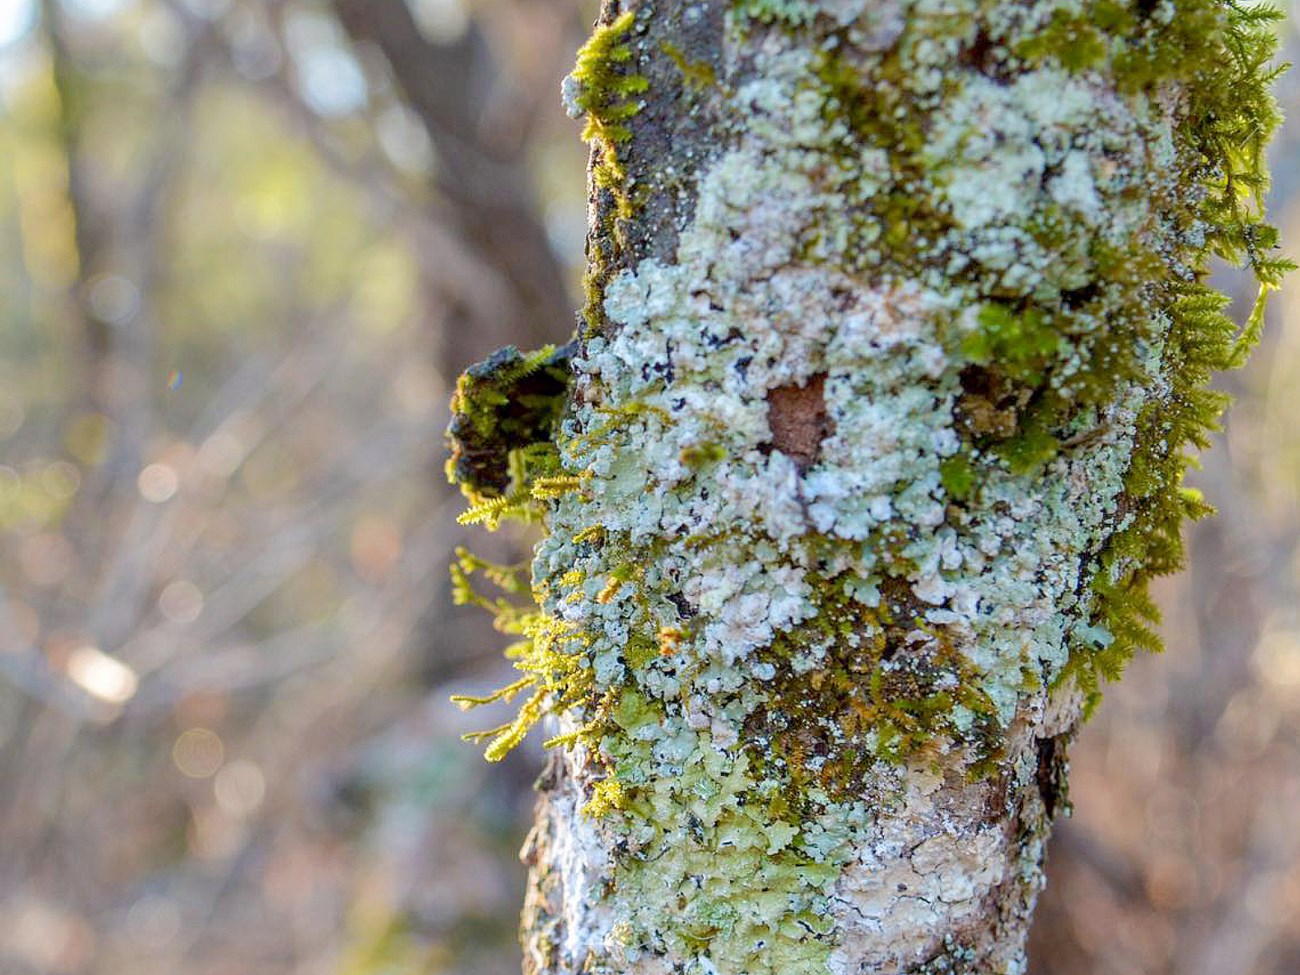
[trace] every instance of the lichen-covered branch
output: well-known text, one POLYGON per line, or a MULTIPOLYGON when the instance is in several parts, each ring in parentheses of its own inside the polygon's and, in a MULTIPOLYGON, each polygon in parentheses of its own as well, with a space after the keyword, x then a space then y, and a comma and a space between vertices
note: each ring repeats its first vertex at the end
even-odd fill
POLYGON ((1019 973, 1051 819, 1065 804, 1065 745, 1093 700, 1135 650, 1156 646, 1146 582, 1181 562, 1180 524, 1208 507, 1180 484, 1192 447, 1204 447, 1224 402, 1205 387, 1212 372, 1238 365, 1262 327, 1262 301, 1239 330, 1203 280, 1212 255, 1250 263, 1265 290, 1286 270, 1261 212, 1264 143, 1278 120, 1270 93, 1271 13, 1225 0, 722 0, 610 2, 565 91, 593 143, 589 300, 564 410, 556 412, 549 466, 519 462, 526 447, 500 441, 512 475, 491 502, 545 524, 532 572, 533 607, 494 604, 523 640, 513 648, 528 703, 491 746, 496 755, 546 715, 560 726, 527 856, 534 869, 525 917, 526 972, 673 975, 796 973, 1019 973))

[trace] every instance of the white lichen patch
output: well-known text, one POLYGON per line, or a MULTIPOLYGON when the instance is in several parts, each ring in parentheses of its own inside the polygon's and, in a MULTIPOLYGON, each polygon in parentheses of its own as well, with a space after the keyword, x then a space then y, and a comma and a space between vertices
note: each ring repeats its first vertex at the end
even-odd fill
POLYGON ((965 83, 959 95, 939 102, 932 138, 923 153, 940 195, 961 232, 948 240, 953 268, 972 260, 986 273, 995 274, 1001 286, 1041 296, 1086 285, 1092 272, 1088 243, 1100 240, 1121 247, 1150 222, 1154 200, 1133 177, 1147 169, 1146 155, 1157 145, 1168 145, 1168 120, 1148 118, 1149 108, 1144 99, 1123 100, 1101 77, 1082 78, 1052 66, 1020 75, 1010 84, 986 77, 965 83), (1041 230, 1057 222, 1067 233, 1046 236, 1041 230))

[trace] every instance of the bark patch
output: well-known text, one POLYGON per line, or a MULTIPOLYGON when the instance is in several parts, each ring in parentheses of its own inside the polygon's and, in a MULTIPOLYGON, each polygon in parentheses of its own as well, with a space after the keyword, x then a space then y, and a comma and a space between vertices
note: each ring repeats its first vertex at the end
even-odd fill
POLYGON ((769 425, 772 435, 772 447, 792 458, 802 472, 818 461, 823 440, 834 432, 834 424, 826 407, 824 393, 826 375, 822 373, 814 376, 803 386, 788 385, 772 389, 767 396, 769 425))

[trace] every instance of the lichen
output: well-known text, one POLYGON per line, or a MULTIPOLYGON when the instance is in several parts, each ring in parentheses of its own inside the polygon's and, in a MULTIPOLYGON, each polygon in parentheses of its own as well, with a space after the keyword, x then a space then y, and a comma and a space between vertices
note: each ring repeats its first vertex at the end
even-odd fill
POLYGON ((677 45, 664 41, 660 46, 661 50, 670 58, 680 73, 684 83, 688 88, 699 91, 717 85, 717 76, 712 64, 706 60, 691 60, 677 45))
MULTIPOLYGON (((530 692, 517 720, 494 732, 494 758, 551 713, 593 845, 613 854, 582 869, 602 882, 601 909, 572 918, 564 963, 590 972, 745 973, 879 970, 1021 972, 1020 935, 1037 890, 1042 847, 1059 796, 1057 743, 1071 732, 1082 701, 1138 647, 1152 646, 1146 581, 1181 562, 1180 524, 1207 509, 1181 486, 1189 446, 1203 446, 1224 400, 1205 388, 1212 371, 1239 365, 1262 325, 1262 301, 1240 332, 1202 281, 1211 255, 1247 261, 1268 289, 1285 269, 1262 217, 1263 145, 1274 126, 1267 13, 1224 0, 1176 2, 932 0, 736 1, 717 82, 727 96, 716 148, 671 258, 593 263, 588 321, 544 476, 520 468, 503 492, 546 523, 532 566, 532 607, 473 594, 474 572, 519 590, 518 578, 462 558, 463 598, 491 605, 523 640, 512 652, 525 676, 504 694, 530 692), (957 936, 996 895, 1009 936, 994 950, 957 936), (1020 828, 990 827, 990 803, 1020 828)), ((636 58, 673 56, 629 44, 637 16, 628 10, 593 35, 569 93, 589 118, 596 186, 628 200, 616 153, 635 133, 636 58)))

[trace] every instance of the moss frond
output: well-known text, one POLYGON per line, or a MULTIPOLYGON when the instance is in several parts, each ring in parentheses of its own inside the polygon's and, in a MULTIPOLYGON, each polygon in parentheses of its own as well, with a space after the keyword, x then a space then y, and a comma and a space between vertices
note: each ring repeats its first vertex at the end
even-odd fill
POLYGON ((1095 699, 1101 679, 1115 680, 1135 651, 1159 651, 1162 643, 1153 628, 1159 615, 1147 592, 1151 579, 1180 569, 1186 557, 1181 528, 1186 520, 1204 517, 1213 510, 1198 493, 1183 487, 1183 475, 1196 462, 1192 450, 1207 448, 1229 397, 1207 387, 1215 372, 1242 367, 1262 333, 1267 294, 1295 264, 1274 254, 1278 232, 1263 219, 1263 194, 1269 184, 1263 151, 1281 118, 1270 86, 1283 67, 1270 67, 1277 43, 1273 27, 1282 15, 1275 7, 1231 1, 1200 5, 1202 17, 1221 16, 1221 29, 1200 38, 1196 70, 1191 74, 1182 134, 1200 158, 1190 177, 1205 193, 1201 216, 1206 241, 1194 263, 1200 277, 1212 255, 1251 267, 1260 285, 1259 296, 1241 330, 1224 312, 1229 298, 1197 280, 1167 280, 1163 308, 1172 321, 1162 371, 1169 392, 1148 405, 1141 416, 1134 458, 1125 483, 1125 504, 1131 511, 1126 529, 1115 535, 1102 555, 1093 589, 1097 596, 1093 622, 1114 638, 1101 650, 1076 652, 1070 669, 1095 699))

